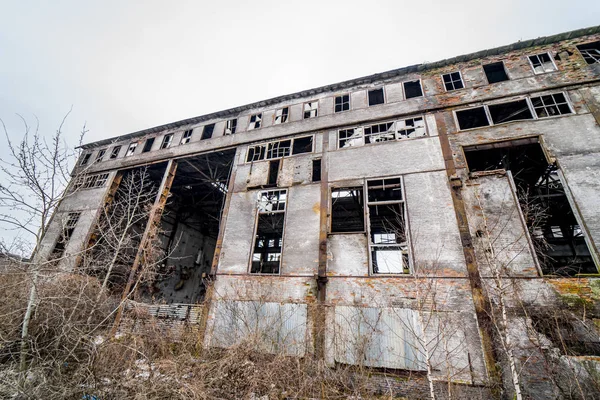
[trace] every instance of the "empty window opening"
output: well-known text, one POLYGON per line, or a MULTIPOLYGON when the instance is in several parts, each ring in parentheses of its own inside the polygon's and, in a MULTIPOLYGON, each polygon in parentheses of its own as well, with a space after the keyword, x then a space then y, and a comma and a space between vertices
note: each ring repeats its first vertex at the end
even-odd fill
POLYGON ((293 147, 292 154, 296 154, 311 153, 313 150, 313 137, 311 136, 306 136, 308 137, 296 138, 293 141, 293 147))
POLYGON ((72 212, 67 215, 65 220, 62 223, 62 227, 61 232, 57 241, 50 255, 50 259, 54 260, 63 257, 66 247, 72 236, 76 226, 81 214, 80 212, 72 212))
POLYGON ((186 144, 190 142, 192 137, 193 129, 191 129, 184 131, 184 132, 181 139, 180 144, 186 144))
POLYGON ((350 109, 350 96, 347 94, 343 95, 337 96, 335 98, 335 108, 334 110, 336 113, 346 111, 350 109))
POLYGON ((477 107, 455 112, 458 121, 459 127, 462 130, 486 126, 489 126, 490 124, 484 107, 477 107))
POLYGON ((269 169, 267 185, 272 186, 277 186, 278 177, 280 166, 280 160, 278 159, 276 160, 271 160, 269 163, 269 169))
POLYGON ((104 156, 106 153, 106 149, 100 149, 97 154, 96 157, 95 162, 98 163, 102 161, 104 156))
POLYGON ((231 120, 227 120, 226 123, 224 134, 227 135, 231 135, 236 133, 237 125, 237 119, 229 119, 231 120))
POLYGON ((332 189, 331 233, 358 232, 364 232, 364 210, 363 187, 349 187, 347 188, 336 188, 332 189))
POLYGON ((111 152, 110 159, 116 159, 119 155, 121 148, 121 146, 115 146, 112 150, 111 152))
POLYGON ((170 135, 165 135, 163 138, 160 149, 164 149, 169 148, 172 142, 173 136, 173 134, 168 134, 170 135))
POLYGON ((253 251, 251 265, 251 273, 274 274, 279 274, 282 252, 284 232, 285 208, 287 197, 287 190, 274 190, 259 193, 258 200, 258 211, 256 232, 254 240, 253 251))
POLYGON ((289 108, 285 107, 280 109, 276 110, 274 121, 274 124, 280 124, 284 123, 288 121, 288 116, 289 108))
POLYGON ((303 104, 303 118, 306 119, 313 118, 318 116, 318 101, 311 101, 303 104))
POLYGON ((250 117, 248 129, 249 130, 257 129, 261 127, 262 115, 263 114, 259 113, 251 116, 250 117))
POLYGON ((212 138, 213 132, 214 132, 215 124, 208 124, 210 125, 206 125, 203 127, 203 131, 201 136, 201 140, 204 140, 212 138))
POLYGON ((510 141, 481 146, 464 148, 468 167, 471 172, 502 169, 512 171, 521 208, 539 260, 544 274, 573 275, 581 273, 598 273, 586 242, 582 229, 579 225, 564 189, 556 164, 548 164, 542 149, 539 143, 525 143, 517 141, 510 141))
POLYGON ((490 105, 488 107, 491 118, 494 124, 498 124, 512 121, 521 120, 532 119, 534 118, 526 100, 519 100, 519 101, 490 105))
POLYGON ((579 51, 584 58, 587 64, 600 63, 600 41, 579 45, 577 47, 579 51))
POLYGON ((382 104, 385 102, 384 95, 384 90, 383 88, 379 88, 377 89, 369 90, 368 93, 368 105, 371 106, 382 104))
MULTIPOLYGON (((134 143, 130 143, 130 144, 125 155, 125 157, 132 156, 135 152, 136 149, 138 145, 138 142, 132 142, 134 143)), ((153 138, 152 141, 154 140, 153 138)))
POLYGON ((548 53, 540 53, 542 54, 532 55, 528 57, 535 74, 539 74, 547 72, 555 71, 556 68, 551 58, 548 53))
POLYGON ((509 80, 508 76, 505 70, 504 64, 505 63, 501 62, 494 63, 483 65, 483 69, 487 79, 488 83, 491 84, 504 81, 509 80))
POLYGON ((571 114, 572 111, 566 98, 563 93, 558 93, 536 97, 532 97, 531 101, 538 118, 542 118, 556 116, 558 115, 571 114))
POLYGON ((427 135, 427 134, 423 117, 415 117, 417 118, 412 118, 401 120, 396 121, 396 127, 397 139, 411 138, 418 137, 422 137, 427 135))
POLYGON ((312 162, 312 173, 311 178, 312 176, 312 182, 317 182, 321 181, 321 173, 322 163, 321 159, 313 159, 312 162))
POLYGON ((450 91, 464 88, 464 86, 460 72, 454 72, 446 74, 442 75, 442 76, 446 91, 450 91))
POLYGON ((420 80, 416 80, 414 81, 404 82, 403 84, 404 88, 405 96, 406 99, 423 96, 423 93, 420 80))
POLYGON ((382 123, 363 127, 364 129, 365 143, 367 144, 380 142, 392 140, 395 140, 394 122, 386 122, 382 123))
POLYGON ((404 207, 401 178, 387 178, 367 181, 367 193, 369 228, 369 242, 372 272, 376 274, 402 274, 409 273, 408 241, 406 235, 404 207))
POLYGON ((91 156, 91 153, 85 153, 82 157, 80 164, 82 166, 86 165, 89 161, 91 156))
MULTIPOLYGON (((148 139, 147 139, 142 150, 142 153, 145 153, 151 151, 155 138, 150 138, 148 139)), ((136 146, 137 148, 137 143, 136 146)))

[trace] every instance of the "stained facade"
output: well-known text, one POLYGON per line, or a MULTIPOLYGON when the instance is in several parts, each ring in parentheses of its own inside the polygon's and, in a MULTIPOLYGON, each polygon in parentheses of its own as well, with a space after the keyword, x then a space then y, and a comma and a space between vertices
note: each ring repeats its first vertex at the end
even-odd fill
MULTIPOLYGON (((155 283, 139 289, 138 300, 150 304, 155 315, 198 324, 205 346, 228 346, 260 331, 261 349, 300 356, 317 355, 331 364, 358 364, 389 370, 428 371, 436 380, 486 386, 495 379, 510 385, 509 358, 515 358, 524 387, 553 396, 562 391, 561 384, 544 379, 550 349, 558 349, 557 365, 587 371, 598 367, 600 340, 592 322, 597 317, 600 214, 600 26, 514 44, 433 63, 407 67, 271 99, 84 145, 68 195, 55 215, 37 257, 76 254, 94 242, 102 209, 118 198, 118 186, 143 169, 154 207, 136 229, 142 249, 150 239, 167 254, 155 283), (539 317, 547 310, 578 302, 588 304, 588 320, 565 323, 576 354, 566 352, 539 317), (507 338, 513 354, 501 351, 507 338)), ((64 268, 77 268, 81 256, 64 260, 64 268)), ((144 251, 135 255, 136 268, 144 270, 144 251)))

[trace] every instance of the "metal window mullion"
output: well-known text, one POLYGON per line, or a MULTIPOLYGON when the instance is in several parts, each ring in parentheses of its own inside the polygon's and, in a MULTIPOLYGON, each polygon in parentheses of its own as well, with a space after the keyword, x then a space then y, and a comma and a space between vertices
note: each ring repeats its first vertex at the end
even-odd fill
POLYGON ((495 124, 491 116, 488 105, 482 105, 482 106, 484 109, 484 111, 488 120, 488 125, 490 126, 494 126, 495 124))

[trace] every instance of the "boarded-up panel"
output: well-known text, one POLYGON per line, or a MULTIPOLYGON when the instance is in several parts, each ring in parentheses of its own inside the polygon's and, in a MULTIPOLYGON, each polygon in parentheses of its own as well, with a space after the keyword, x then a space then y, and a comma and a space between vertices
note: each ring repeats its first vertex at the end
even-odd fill
POLYGON ((257 301, 219 301, 214 304, 213 315, 214 322, 210 344, 215 347, 229 347, 247 340, 247 345, 253 346, 258 350, 273 353, 301 356, 305 355, 307 331, 307 304, 290 304, 268 303, 257 301))

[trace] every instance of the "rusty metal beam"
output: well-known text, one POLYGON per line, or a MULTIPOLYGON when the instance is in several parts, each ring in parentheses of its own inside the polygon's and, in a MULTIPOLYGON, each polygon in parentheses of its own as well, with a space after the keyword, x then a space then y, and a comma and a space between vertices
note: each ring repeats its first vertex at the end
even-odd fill
POLYGON ((469 228, 467 213, 462 194, 462 182, 458 176, 448 135, 448 130, 443 113, 436 113, 435 117, 445 166, 451 189, 451 193, 462 246, 477 319, 481 338, 488 375, 494 383, 501 383, 501 376, 496 367, 497 356, 494 350, 493 341, 494 334, 490 301, 484 290, 475 255, 475 251, 471 234, 469 228))
POLYGON ((314 306, 315 314, 313 317, 313 336, 315 339, 315 356, 320 359, 325 359, 325 337, 326 315, 326 302, 327 298, 326 293, 328 279, 327 276, 327 254, 328 212, 329 208, 328 167, 327 157, 328 145, 327 135, 324 135, 321 161, 320 200, 320 220, 319 243, 318 272, 316 279, 317 287, 317 303, 315 308, 314 306))
POLYGON ((168 198, 177 167, 177 162, 171 159, 168 163, 152 208, 150 212, 146 226, 132 266, 129 275, 119 306, 118 306, 115 318, 110 334, 112 338, 116 333, 121 321, 125 303, 134 285, 138 271, 144 265, 147 247, 151 240, 156 234, 166 202, 168 198))

